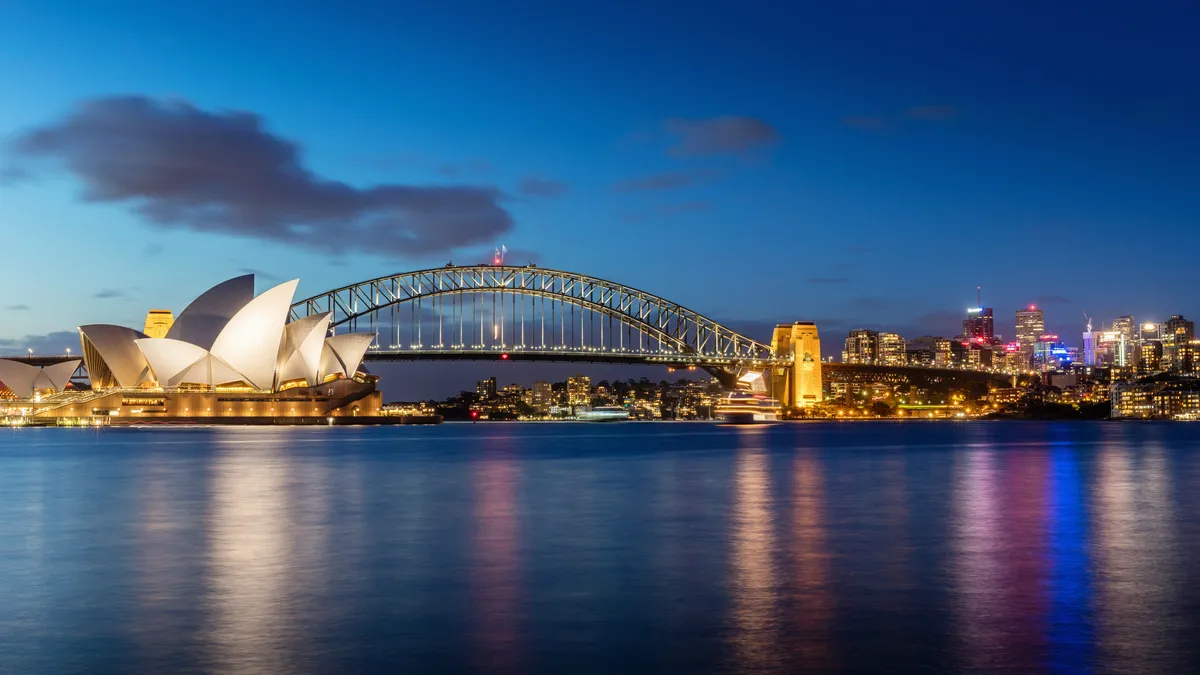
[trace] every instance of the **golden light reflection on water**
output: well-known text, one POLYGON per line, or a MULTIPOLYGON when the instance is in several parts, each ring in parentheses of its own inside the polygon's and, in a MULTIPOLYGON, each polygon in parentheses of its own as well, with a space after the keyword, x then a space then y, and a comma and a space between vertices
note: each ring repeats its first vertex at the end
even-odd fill
POLYGON ((953 572, 954 576, 958 633, 962 654, 968 668, 973 671, 988 671, 998 666, 1006 617, 1001 550, 1004 535, 1000 519, 996 452, 989 450, 978 450, 966 454, 956 467, 954 553, 953 572))
POLYGON ((519 605, 521 591, 519 561, 519 516, 516 496, 519 488, 519 473, 514 459, 506 453, 490 456, 475 463, 472 470, 476 502, 474 510, 474 557, 472 585, 475 602, 474 615, 477 621, 478 664, 485 672, 517 672, 521 647, 519 643, 519 605))
POLYGON ((732 514, 732 554, 733 578, 731 583, 733 632, 732 641, 739 667, 748 672, 766 672, 782 667, 777 649, 778 629, 776 622, 777 582, 774 568, 775 542, 772 519, 772 500, 770 490, 769 458, 763 446, 763 432, 747 428, 739 433, 739 449, 734 468, 734 498, 732 514))
POLYGON ((794 463, 794 552, 797 606, 793 609, 799 630, 795 666, 810 671, 824 671, 833 668, 833 654, 830 627, 835 605, 831 585, 831 557, 828 548, 824 506, 824 479, 821 461, 814 453, 805 451, 797 456, 794 463))
POLYGON ((1113 672, 1181 672, 1169 630, 1163 630, 1167 616, 1177 610, 1178 599, 1175 595, 1181 581, 1176 564, 1170 477, 1166 456, 1161 448, 1151 448, 1139 456, 1127 445, 1113 445, 1101 449, 1097 477, 1093 494, 1097 544, 1093 549, 1097 568, 1097 638, 1102 661, 1111 665, 1113 672))
POLYGON ((211 625, 207 631, 212 651, 212 660, 222 673, 280 673, 290 669, 285 661, 288 614, 285 597, 289 561, 288 508, 289 469, 286 450, 278 445, 266 444, 251 448, 227 447, 214 461, 209 522, 209 598, 211 625))

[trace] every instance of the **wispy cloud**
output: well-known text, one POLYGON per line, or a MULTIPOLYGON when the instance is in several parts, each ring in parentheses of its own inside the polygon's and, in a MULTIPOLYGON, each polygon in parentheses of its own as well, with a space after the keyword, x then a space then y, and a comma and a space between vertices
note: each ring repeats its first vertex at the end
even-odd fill
POLYGON ((80 343, 78 331, 59 331, 41 335, 27 335, 21 338, 0 338, 0 354, 19 355, 26 355, 31 348, 35 355, 55 355, 64 354, 68 348, 78 351, 80 343))
POLYGON ((940 122, 952 120, 957 117, 957 108, 947 105, 922 105, 911 107, 906 111, 905 116, 910 119, 914 120, 940 122))
POLYGON ((98 299, 128 299, 129 295, 125 290, 117 289, 103 289, 93 294, 92 297, 98 299))
POLYGON ((5 307, 6 310, 11 311, 27 311, 31 309, 31 307, 25 304, 16 304, 5 307))
POLYGON ((566 183, 556 180, 530 176, 521 179, 518 185, 518 192, 524 195, 528 196, 552 198, 564 195, 569 191, 569 187, 566 183))
POLYGON ((636 178, 622 180, 617 183, 614 188, 617 192, 662 191, 691 187, 717 177, 717 172, 707 169, 687 170, 667 171, 636 178))
POLYGON ((756 150, 768 148, 777 144, 781 138, 780 132, 767 122, 753 117, 729 115, 699 119, 671 118, 663 122, 666 132, 675 137, 676 142, 667 149, 670 155, 678 157, 697 157, 721 155, 741 155, 756 150))

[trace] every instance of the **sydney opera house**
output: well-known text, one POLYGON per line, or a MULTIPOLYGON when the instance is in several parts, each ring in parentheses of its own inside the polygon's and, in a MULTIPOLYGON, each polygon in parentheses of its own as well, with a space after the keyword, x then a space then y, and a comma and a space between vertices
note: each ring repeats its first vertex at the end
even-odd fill
POLYGON ((170 311, 152 310, 144 333, 124 326, 101 324, 79 326, 82 360, 89 384, 70 384, 81 362, 77 360, 39 366, 26 360, 0 359, 0 407, 33 418, 198 421, 245 420, 295 422, 346 417, 377 417, 382 397, 376 388, 377 378, 359 369, 364 355, 376 336, 364 333, 331 334, 329 313, 287 321, 298 280, 286 282, 255 296, 253 274, 227 280, 199 296, 173 320, 170 311))

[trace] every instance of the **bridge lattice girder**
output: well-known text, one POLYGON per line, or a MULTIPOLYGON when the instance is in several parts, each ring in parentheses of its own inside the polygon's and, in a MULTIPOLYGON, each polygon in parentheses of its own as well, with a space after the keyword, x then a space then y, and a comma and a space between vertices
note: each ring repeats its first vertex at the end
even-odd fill
MULTIPOLYGON (((734 362, 778 362, 768 345, 752 340, 721 324, 681 305, 626 285, 575 273, 532 267, 478 265, 474 266, 450 266, 386 276, 343 287, 299 301, 290 308, 293 319, 321 312, 332 312, 331 327, 357 330, 364 321, 372 328, 382 325, 384 312, 402 305, 443 302, 448 297, 478 297, 484 294, 503 297, 523 296, 580 308, 608 318, 643 335, 654 343, 654 349, 643 350, 649 355, 669 353, 734 362)), ((426 345, 377 345, 375 351, 400 352, 425 349, 426 345)), ((490 345, 438 344, 439 348, 454 349, 462 352, 483 350, 490 345)), ((512 339, 506 346, 525 346, 512 339)), ((527 345, 546 347, 544 330, 542 344, 527 345)), ((479 342, 489 341, 485 335, 479 342)))

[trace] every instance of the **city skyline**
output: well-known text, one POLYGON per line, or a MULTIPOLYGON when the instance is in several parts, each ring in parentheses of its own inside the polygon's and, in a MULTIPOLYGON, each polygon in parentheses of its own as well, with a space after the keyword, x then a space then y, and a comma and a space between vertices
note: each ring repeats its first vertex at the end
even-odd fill
POLYGON ((1009 7, 1003 12, 948 3, 919 17, 921 42, 893 29, 914 19, 907 8, 789 7, 752 3, 736 16, 673 12, 666 3, 631 20, 620 6, 581 10, 541 3, 463 9, 366 6, 354 17, 317 9, 255 13, 221 1, 203 10, 113 3, 97 8, 13 2, 0 7, 2 24, 23 27, 0 43, 0 86, 10 104, 0 111, 0 207, 9 261, 0 271, 0 353, 69 347, 75 326, 104 321, 141 328, 147 309, 179 309, 209 284, 251 270, 259 272, 259 290, 300 275, 299 297, 384 274, 489 259, 494 246, 507 245, 509 260, 586 273, 646 288, 767 341, 774 323, 812 319, 830 336, 858 328, 951 336, 982 285, 983 304, 997 311, 996 331, 1010 340, 1012 310, 1033 303, 1046 309, 1047 331, 1072 336, 1084 330, 1083 312, 1104 322, 1126 314, 1155 320, 1196 315, 1190 265, 1170 265, 1160 241, 1132 233, 1171 230, 1175 249, 1199 244, 1193 161, 1200 139, 1190 131, 1200 92, 1179 57, 1196 51, 1183 28, 1190 7, 1163 12, 1102 2, 1083 16, 1066 7, 1038 7, 1035 22, 1009 7), (82 252, 70 273, 47 274, 47 262, 61 240, 82 252), (1114 47, 1104 36, 1133 21, 1145 26, 1114 47), (955 35, 960 25, 976 27, 970 43, 955 35), (185 277, 187 284, 147 282, 185 277))

